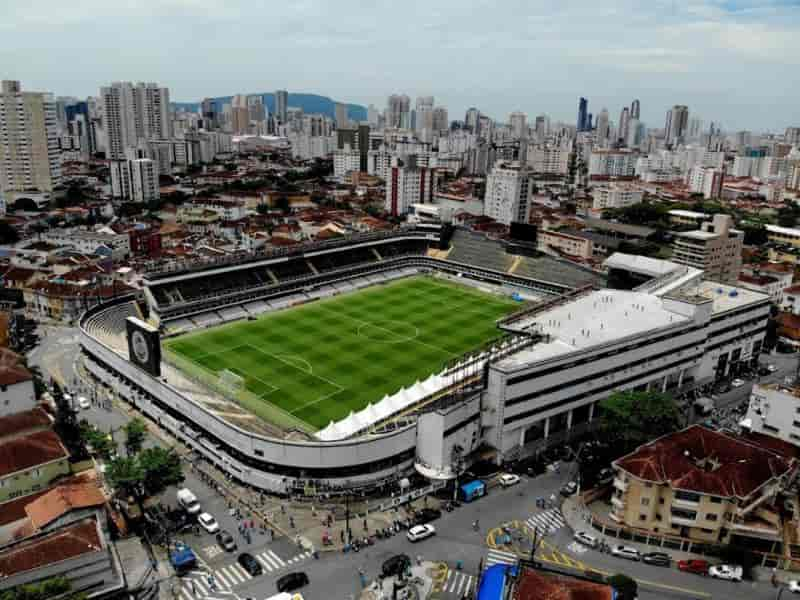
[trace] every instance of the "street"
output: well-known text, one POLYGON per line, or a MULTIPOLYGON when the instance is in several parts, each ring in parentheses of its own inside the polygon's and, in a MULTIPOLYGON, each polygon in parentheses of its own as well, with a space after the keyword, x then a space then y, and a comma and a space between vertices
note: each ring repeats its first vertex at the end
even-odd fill
MULTIPOLYGON (((355 553, 321 549, 318 559, 308 550, 299 548, 292 537, 272 536, 257 525, 250 531, 250 543, 240 532, 240 523, 249 521, 250 515, 239 521, 230 513, 229 500, 198 476, 197 469, 186 462, 184 485, 194 492, 204 510, 215 516, 221 527, 232 534, 239 548, 230 554, 220 548, 213 535, 205 532, 181 534, 179 539, 192 547, 200 557, 201 568, 169 583, 172 590, 182 600, 221 598, 262 600, 276 594, 275 580, 290 571, 306 571, 311 583, 301 591, 308 600, 354 599, 361 588, 360 570, 369 581, 378 577, 383 561, 401 552, 413 558, 441 563, 435 588, 443 598, 457 600, 475 588, 481 566, 515 560, 515 555, 493 544, 492 533, 506 523, 523 523, 547 532, 536 556, 544 566, 574 572, 593 570, 608 574, 625 573, 639 580, 641 600, 669 598, 772 599, 777 591, 767 582, 732 583, 684 573, 677 570, 628 561, 577 544, 557 505, 537 509, 536 498, 560 498, 558 492, 563 483, 575 477, 575 466, 568 464, 534 478, 522 477, 520 484, 507 488, 493 487, 487 496, 447 513, 434 522, 436 535, 415 545, 407 540, 404 531, 355 553), (255 556, 265 573, 252 578, 235 560, 244 550, 255 556), (478 532, 471 525, 478 520, 478 532)), ((80 379, 74 363, 78 354, 77 337, 72 329, 44 326, 41 345, 30 353, 31 362, 69 387, 91 396, 91 392, 80 379)), ((79 415, 106 431, 119 430, 134 414, 119 400, 108 409, 93 405, 79 415)), ((779 370, 761 381, 781 381, 796 369, 796 356, 779 355, 764 357, 763 362, 775 364, 779 370)), ((720 395, 716 400, 717 410, 723 410, 747 400, 752 382, 720 395)), ((150 422, 147 444, 167 444, 150 422)), ((166 506, 176 507, 175 487, 162 494, 161 502, 166 506)), ((355 534, 362 534, 358 521, 353 527, 355 534)), ((279 510, 280 501, 274 501, 275 510, 279 510)), ((122 444, 122 433, 114 438, 122 444)))

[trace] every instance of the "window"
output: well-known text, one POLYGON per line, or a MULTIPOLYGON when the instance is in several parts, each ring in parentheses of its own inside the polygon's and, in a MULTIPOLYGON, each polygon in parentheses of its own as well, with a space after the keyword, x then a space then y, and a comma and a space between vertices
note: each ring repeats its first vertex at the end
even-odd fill
POLYGON ((642 506, 649 506, 650 504, 650 499, 648 498, 641 498, 641 502, 642 506))
POLYGON ((661 513, 657 513, 655 516, 656 521, 660 521, 659 522, 663 520, 661 513))
POLYGON ((35 478, 39 478, 41 475, 41 470, 38 468, 31 470, 31 477, 35 478))
POLYGON ((705 528, 701 528, 701 531, 704 533, 709 534, 713 534, 714 532, 714 530, 705 528))
POLYGON ((677 490, 674 494, 675 499, 690 502, 699 502, 701 497, 700 494, 695 493, 682 490, 677 490))
POLYGON ((720 504, 724 501, 723 500, 721 497, 710 496, 710 501, 711 503, 720 504))
POLYGON ((645 521, 647 520, 647 516, 643 514, 640 514, 639 516, 639 520, 641 521, 645 521))
POLYGON ((254 452, 255 455, 258 456, 264 456, 264 452, 261 450, 255 449, 254 452))
POLYGON ((645 484, 645 488, 652 488, 653 486, 654 485, 650 482, 646 482, 645 484))

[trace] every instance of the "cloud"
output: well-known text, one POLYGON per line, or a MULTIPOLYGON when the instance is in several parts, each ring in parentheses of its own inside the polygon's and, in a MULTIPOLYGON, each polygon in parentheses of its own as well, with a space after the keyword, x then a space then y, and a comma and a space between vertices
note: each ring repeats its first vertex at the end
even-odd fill
POLYGON ((612 4, 586 0, 456 0, 422 1, 296 0, 290 3, 214 0, 82 0, 65 8, 60 0, 6 0, 0 4, 0 64, 4 64, 4 77, 20 78, 29 89, 48 89, 58 94, 87 95, 112 79, 153 79, 171 87, 173 98, 191 100, 207 95, 274 89, 278 87, 323 93, 345 100, 383 105, 388 93, 433 94, 456 116, 472 104, 500 119, 517 109, 572 121, 576 96, 583 95, 614 113, 634 96, 641 98, 644 117, 659 125, 665 108, 679 101, 690 105, 691 111, 738 128, 779 128, 800 120, 793 100, 800 83, 800 0, 617 0, 612 4), (769 103, 769 112, 758 108, 769 103))

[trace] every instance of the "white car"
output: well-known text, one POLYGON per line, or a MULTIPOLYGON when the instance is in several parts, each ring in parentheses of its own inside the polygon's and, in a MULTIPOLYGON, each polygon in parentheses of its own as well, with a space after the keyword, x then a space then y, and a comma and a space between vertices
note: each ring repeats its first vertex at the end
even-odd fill
POLYGON ((777 371, 777 369, 776 365, 772 364, 768 364, 766 368, 769 373, 773 373, 777 371))
POLYGON ((731 385, 732 387, 737 388, 743 386, 745 382, 741 379, 737 379, 732 380, 731 385))
POLYGON ((742 581, 743 570, 742 567, 733 565, 722 565, 717 565, 709 567, 709 571, 708 572, 709 576, 730 581, 742 581))
POLYGON ((432 536, 436 533, 434 526, 430 524, 423 524, 412 527, 408 530, 407 537, 410 542, 415 542, 420 541, 432 536))
POLYGON ((208 533, 215 533, 219 531, 220 527, 218 523, 212 515, 206 512, 199 514, 197 519, 200 526, 204 528, 208 533))
POLYGON ((617 545, 612 550, 612 555, 622 558, 625 558, 630 560, 639 561, 641 560, 641 555, 639 551, 634 548, 621 545, 617 545))
POLYGON ((509 487, 519 483, 521 480, 519 476, 515 474, 504 474, 499 477, 499 483, 504 487, 509 487))
POLYGON ((591 548, 597 548, 599 544, 598 538, 587 533, 582 531, 576 531, 573 537, 576 541, 582 544, 591 548))
POLYGON ((796 594, 800 594, 800 581, 798 580, 790 580, 788 583, 788 587, 789 591, 796 594))
POLYGON ((91 404, 89 400, 85 397, 82 396, 78 398, 78 403, 80 408, 85 410, 90 408, 91 404))

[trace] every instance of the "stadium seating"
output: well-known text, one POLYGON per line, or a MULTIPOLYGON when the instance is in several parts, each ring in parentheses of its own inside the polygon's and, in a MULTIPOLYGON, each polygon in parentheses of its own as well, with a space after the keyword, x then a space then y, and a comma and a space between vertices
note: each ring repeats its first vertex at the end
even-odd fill
POLYGON ((547 256, 543 256, 538 258, 522 257, 514 271, 514 275, 546 281, 555 281, 573 287, 579 287, 589 284, 602 285, 602 278, 597 274, 572 264, 565 260, 560 260, 547 256))
POLYGON ((111 306, 89 317, 85 324, 86 330, 97 339, 118 351, 127 352, 127 345, 126 320, 130 315, 141 319, 142 315, 135 301, 130 301, 111 306))
POLYGON ((514 260, 513 256, 506 254, 504 249, 500 242, 489 239, 483 234, 460 230, 456 230, 451 241, 452 249, 448 257, 450 261, 474 265, 501 272, 507 272, 514 260))

